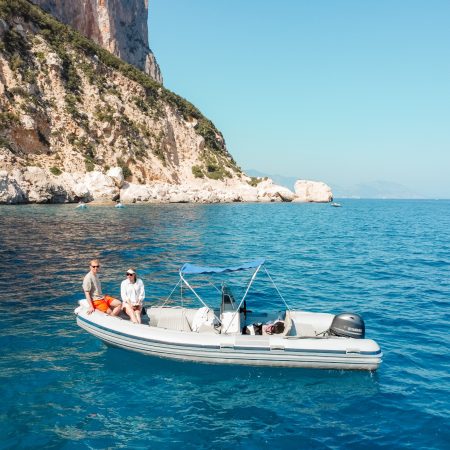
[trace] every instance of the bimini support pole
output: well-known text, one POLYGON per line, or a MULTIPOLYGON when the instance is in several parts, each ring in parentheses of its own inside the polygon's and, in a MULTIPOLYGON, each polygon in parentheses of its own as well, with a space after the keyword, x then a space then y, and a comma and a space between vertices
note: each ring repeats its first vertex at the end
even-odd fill
POLYGON ((216 318, 221 324, 220 318, 217 317, 214 312, 208 305, 204 303, 204 302, 201 298, 196 292, 190 285, 186 279, 185 279, 180 271, 179 273, 181 281, 182 280, 185 284, 191 291, 195 296, 204 306, 212 311, 213 311, 215 319, 216 318))
POLYGON ((237 314, 238 314, 241 307, 244 301, 253 282, 256 276, 262 265, 259 265, 253 274, 248 285, 243 297, 242 298, 227 328, 224 332, 225 335, 228 330, 228 329, 233 322, 236 315, 237 314))
POLYGON ((264 268, 265 271, 268 277, 272 283, 278 294, 283 301, 287 309, 287 310, 291 311, 290 307, 287 304, 285 300, 282 295, 278 289, 278 288, 273 280, 270 275, 266 268, 264 268))
POLYGON ((179 272, 180 276, 180 278, 185 284, 192 292, 196 297, 205 307, 210 308, 204 302, 201 298, 190 285, 186 279, 183 276, 181 272, 179 272))

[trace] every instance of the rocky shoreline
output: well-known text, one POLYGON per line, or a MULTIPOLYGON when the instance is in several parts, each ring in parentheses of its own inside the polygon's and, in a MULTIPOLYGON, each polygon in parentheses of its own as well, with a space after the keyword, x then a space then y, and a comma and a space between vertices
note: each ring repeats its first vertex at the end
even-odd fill
POLYGON ((297 181, 294 192, 285 187, 274 184, 271 179, 258 180, 257 184, 253 186, 246 181, 232 179, 224 181, 206 180, 181 184, 172 184, 161 182, 146 184, 136 184, 125 181, 122 169, 114 166, 105 174, 98 171, 74 173, 63 172, 57 176, 47 170, 37 167, 27 167, 8 171, 0 171, 0 204, 52 203, 56 204, 85 202, 107 203, 119 201, 125 204, 138 203, 206 203, 253 202, 330 202, 333 198, 331 190, 325 183, 302 180, 297 181))

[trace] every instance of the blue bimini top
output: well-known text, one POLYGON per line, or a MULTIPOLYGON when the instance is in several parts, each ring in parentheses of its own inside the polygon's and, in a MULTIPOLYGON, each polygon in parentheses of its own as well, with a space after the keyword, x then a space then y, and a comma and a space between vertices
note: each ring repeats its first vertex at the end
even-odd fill
POLYGON ((260 266, 265 263, 265 259, 261 258, 250 262, 242 264, 238 266, 228 267, 204 267, 191 264, 187 263, 182 266, 180 270, 180 274, 186 275, 187 274, 194 274, 215 273, 232 272, 251 269, 256 268, 260 266))

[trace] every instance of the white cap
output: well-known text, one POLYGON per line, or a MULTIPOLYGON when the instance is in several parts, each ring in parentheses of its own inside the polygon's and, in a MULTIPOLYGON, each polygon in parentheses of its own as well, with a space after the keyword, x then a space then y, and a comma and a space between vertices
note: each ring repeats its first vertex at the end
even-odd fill
POLYGON ((127 272, 129 274, 135 274, 135 271, 132 269, 128 269, 127 272))

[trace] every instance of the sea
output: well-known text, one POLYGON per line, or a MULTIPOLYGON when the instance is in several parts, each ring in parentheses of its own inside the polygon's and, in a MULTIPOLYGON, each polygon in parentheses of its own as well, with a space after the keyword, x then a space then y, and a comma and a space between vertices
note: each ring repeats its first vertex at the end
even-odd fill
MULTIPOLYGON (((340 209, 326 204, 195 204, 129 205, 121 209, 108 206, 89 206, 83 210, 71 205, 0 206, 0 449, 113 449, 118 448, 157 449, 450 449, 450 200, 340 200, 340 209), (186 262, 223 267, 235 265, 258 258, 266 258, 265 267, 289 308, 333 313, 354 312, 365 318, 366 336, 377 341, 385 356, 377 372, 209 365, 190 362, 177 362, 109 347, 77 326, 73 309, 83 294, 81 284, 92 258, 100 258, 103 292, 117 297, 127 267, 134 267, 145 284, 147 306, 164 303, 179 281, 178 269, 186 262)), ((261 272, 248 295, 248 308, 273 311, 286 308, 277 291, 261 272)), ((245 290, 248 274, 239 272, 236 279, 227 280, 239 296, 245 290)), ((218 301, 215 294, 206 294, 208 301, 218 301)))

